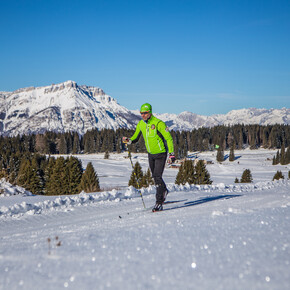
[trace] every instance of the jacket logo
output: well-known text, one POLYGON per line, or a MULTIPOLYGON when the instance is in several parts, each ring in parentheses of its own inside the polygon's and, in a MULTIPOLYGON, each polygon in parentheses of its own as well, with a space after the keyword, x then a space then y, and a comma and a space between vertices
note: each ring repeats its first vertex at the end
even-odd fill
POLYGON ((153 123, 151 126, 152 131, 153 130, 155 129, 155 125, 153 123))

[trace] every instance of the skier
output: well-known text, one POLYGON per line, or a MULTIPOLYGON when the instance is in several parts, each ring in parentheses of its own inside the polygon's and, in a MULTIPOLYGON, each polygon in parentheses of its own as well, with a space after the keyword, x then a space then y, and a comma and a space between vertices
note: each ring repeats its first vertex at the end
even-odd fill
POLYGON ((162 177, 167 158, 168 151, 169 153, 169 162, 173 163, 175 160, 174 151, 173 140, 168 128, 164 122, 152 115, 152 105, 146 103, 141 106, 140 113, 142 118, 137 125, 135 132, 131 138, 123 137, 123 142, 129 145, 133 143, 136 143, 141 135, 142 134, 145 141, 146 148, 148 153, 149 166, 153 176, 156 187, 156 203, 152 210, 154 212, 163 210, 163 204, 166 198, 168 191, 165 183, 162 177))

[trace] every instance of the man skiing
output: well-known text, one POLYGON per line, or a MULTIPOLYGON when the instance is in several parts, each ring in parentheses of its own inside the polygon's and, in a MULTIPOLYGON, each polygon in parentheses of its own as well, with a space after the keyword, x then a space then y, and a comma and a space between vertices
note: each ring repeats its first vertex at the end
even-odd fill
POLYGON ((142 118, 137 125, 135 132, 131 138, 123 137, 123 142, 130 145, 137 142, 142 133, 145 143, 148 154, 149 166, 153 176, 156 187, 156 203, 152 211, 154 212, 164 210, 162 205, 164 202, 168 193, 166 185, 162 177, 167 158, 168 151, 169 153, 169 159, 172 164, 175 160, 174 151, 173 140, 168 128, 164 122, 152 115, 152 105, 146 103, 141 106, 140 113, 142 118))

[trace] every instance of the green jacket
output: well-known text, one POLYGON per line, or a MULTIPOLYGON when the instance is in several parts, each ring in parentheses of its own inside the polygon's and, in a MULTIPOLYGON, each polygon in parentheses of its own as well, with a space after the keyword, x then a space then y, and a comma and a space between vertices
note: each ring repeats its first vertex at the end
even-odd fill
POLYGON ((137 125, 136 130, 132 137, 130 138, 133 143, 137 142, 141 134, 142 133, 148 153, 152 154, 156 154, 165 152, 174 153, 173 140, 168 128, 164 122, 157 118, 152 115, 148 121, 141 120, 137 125))

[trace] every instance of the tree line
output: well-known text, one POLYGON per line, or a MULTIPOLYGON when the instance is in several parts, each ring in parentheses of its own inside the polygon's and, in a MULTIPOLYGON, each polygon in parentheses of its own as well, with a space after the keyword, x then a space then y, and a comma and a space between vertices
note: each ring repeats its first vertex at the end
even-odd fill
POLYGON ((21 186, 34 194, 51 195, 62 195, 77 194, 82 191, 89 192, 93 192, 100 191, 99 179, 91 162, 88 163, 84 172, 81 161, 77 158, 72 156, 66 158, 62 157, 55 158, 53 157, 47 157, 44 155, 28 153, 22 154, 18 152, 11 155, 8 168, 0 168, 0 178, 4 177, 8 181, 12 184, 21 186))
POLYGON ((281 148, 282 149, 277 151, 276 156, 273 157, 273 161, 272 164, 275 165, 279 164, 284 165, 286 165, 290 163, 290 147, 289 145, 286 151, 284 144, 282 144, 281 148))
MULTIPOLYGON (((256 125, 249 125, 217 126, 210 128, 201 128, 190 131, 171 131, 176 152, 176 157, 183 156, 189 151, 204 151, 213 150, 216 145, 225 150, 232 147, 235 149, 242 149, 246 146, 255 149, 261 147, 265 148, 280 149, 283 144, 286 149, 290 144, 290 126, 277 124, 264 126, 256 125)), ((0 148, 2 154, 6 151, 39 153, 44 154, 72 154, 112 152, 120 152, 124 150, 124 145, 122 142, 122 136, 132 136, 135 130, 123 129, 114 130, 110 129, 94 129, 88 131, 82 136, 75 132, 58 133, 52 132, 46 132, 43 134, 17 136, 15 137, 0 137, 0 148)), ((142 136, 139 142, 132 145, 132 152, 146 152, 145 144, 142 136)))

